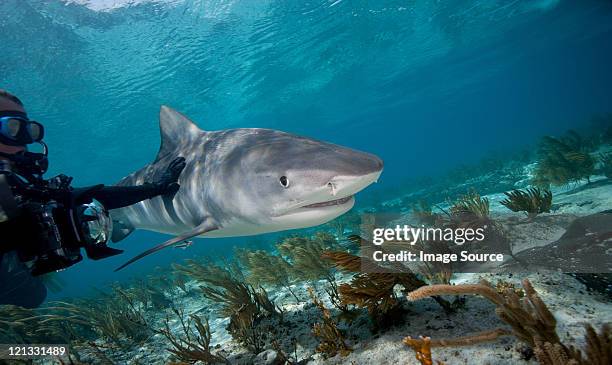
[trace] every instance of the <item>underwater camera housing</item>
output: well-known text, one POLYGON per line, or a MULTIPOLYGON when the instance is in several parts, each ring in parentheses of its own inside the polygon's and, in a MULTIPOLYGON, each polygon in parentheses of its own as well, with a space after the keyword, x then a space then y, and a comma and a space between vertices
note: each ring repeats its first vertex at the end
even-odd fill
POLYGON ((48 185, 39 190, 32 196, 13 195, 4 175, 0 175, 0 222, 14 219, 24 229, 24 242, 19 244, 15 249, 20 260, 26 264, 34 276, 64 269, 73 265, 82 260, 81 248, 85 249, 88 258, 97 260, 122 253, 124 251, 111 248, 106 245, 112 229, 112 222, 106 209, 97 201, 90 196, 95 189, 69 189, 70 178, 63 176, 50 180, 48 185), (55 198, 68 196, 74 204, 61 203, 64 199, 55 198))

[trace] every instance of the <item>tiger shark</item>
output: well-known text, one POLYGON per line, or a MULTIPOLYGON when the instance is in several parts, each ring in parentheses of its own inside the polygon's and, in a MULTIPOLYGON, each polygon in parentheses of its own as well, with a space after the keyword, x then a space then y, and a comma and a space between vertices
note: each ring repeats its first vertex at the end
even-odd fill
POLYGON ((117 243, 137 228, 175 235, 175 237, 144 252, 120 266, 118 270, 145 256, 194 237, 234 237, 316 226, 327 222, 345 213, 353 207, 355 194, 378 180, 383 168, 383 160, 372 154, 272 129, 244 128, 213 131, 204 131, 182 114, 167 106, 161 106, 159 118, 161 145, 155 161, 122 179, 117 185, 137 185, 158 179, 176 157, 184 157, 186 165, 179 179, 180 188, 174 197, 157 197, 123 208, 110 211, 113 222, 112 240, 117 243))

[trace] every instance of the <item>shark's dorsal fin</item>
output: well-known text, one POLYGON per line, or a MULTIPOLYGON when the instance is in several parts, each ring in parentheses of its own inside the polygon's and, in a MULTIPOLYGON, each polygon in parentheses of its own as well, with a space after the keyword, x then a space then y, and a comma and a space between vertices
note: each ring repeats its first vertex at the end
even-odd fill
POLYGON ((159 120, 161 139, 161 143, 159 151, 156 158, 158 160, 176 151, 182 146, 197 139, 203 132, 203 131, 199 128, 187 117, 175 110, 163 104, 160 109, 159 120))

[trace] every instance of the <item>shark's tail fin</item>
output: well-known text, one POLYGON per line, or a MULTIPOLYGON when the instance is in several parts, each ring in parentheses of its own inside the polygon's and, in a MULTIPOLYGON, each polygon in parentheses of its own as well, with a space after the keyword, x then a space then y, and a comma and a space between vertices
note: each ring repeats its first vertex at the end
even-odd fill
POLYGON ((134 227, 128 222, 124 220, 113 220, 113 229, 111 239, 114 242, 118 242, 124 239, 134 231, 134 227))

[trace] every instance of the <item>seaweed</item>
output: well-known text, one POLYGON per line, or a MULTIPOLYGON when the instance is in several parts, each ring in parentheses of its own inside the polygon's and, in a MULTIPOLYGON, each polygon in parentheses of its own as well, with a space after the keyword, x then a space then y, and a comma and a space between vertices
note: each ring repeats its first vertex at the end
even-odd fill
POLYGON ((83 300, 72 302, 52 302, 47 306, 35 310, 31 310, 15 306, 3 307, 3 318, 7 318, 6 330, 0 331, 0 336, 14 339, 16 343, 69 343, 75 341, 82 341, 99 336, 104 338, 120 348, 125 348, 145 342, 151 336, 152 331, 145 319, 143 308, 135 303, 133 298, 116 287, 112 293, 96 300, 83 300))
POLYGON ((294 278, 309 280, 314 281, 321 279, 325 279, 328 284, 326 291, 335 307, 344 312, 348 312, 348 307, 341 302, 335 275, 335 265, 324 257, 324 253, 327 251, 341 248, 334 236, 325 232, 318 232, 312 238, 304 237, 291 237, 284 240, 277 245, 279 252, 285 257, 289 263, 289 271, 294 278))
POLYGON ((607 152, 609 153, 601 153, 599 156, 600 168, 600 172, 608 178, 612 178, 612 152, 607 152))
POLYGON ((507 199, 500 202, 503 205, 515 212, 524 211, 527 215, 527 219, 532 220, 539 214, 547 212, 550 212, 552 204, 552 194, 550 190, 537 188, 529 188, 525 191, 519 190, 514 190, 510 192, 505 192, 507 199))
POLYGON ((277 245, 278 250, 282 256, 286 257, 290 265, 290 272, 296 278, 307 280, 317 280, 324 278, 330 281, 334 280, 332 271, 333 265, 328 261, 321 258, 323 251, 336 249, 340 247, 335 237, 329 233, 323 232, 318 232, 312 237, 288 237, 277 245))
POLYGON ((297 340, 293 336, 291 343, 293 347, 293 360, 283 349, 280 344, 277 340, 272 340, 271 344, 273 349, 275 350, 278 355, 279 360, 278 364, 291 365, 296 365, 304 363, 306 361, 301 361, 298 359, 297 348, 297 340))
POLYGON ((171 353, 181 362, 190 363, 194 363, 200 361, 205 364, 229 364, 228 360, 221 356, 212 354, 210 346, 211 334, 208 319, 204 317, 204 320, 200 317, 194 314, 189 315, 189 317, 186 321, 183 311, 175 308, 173 310, 181 324, 182 336, 174 335, 170 328, 170 320, 167 316, 163 328, 155 331, 157 333, 162 335, 171 343, 172 347, 166 349, 171 353), (195 330, 191 327, 195 327, 195 330))
POLYGON ((205 298, 222 305, 219 311, 220 316, 230 318, 228 329, 232 337, 257 354, 264 346, 263 330, 258 327, 258 323, 263 317, 273 315, 282 316, 282 311, 270 301, 265 290, 260 287, 258 291, 245 282, 244 276, 237 264, 233 263, 223 267, 212 262, 201 264, 193 260, 187 260, 185 265, 173 265, 176 270, 198 281, 201 291, 205 298))
POLYGON ((387 273, 372 272, 366 273, 359 273, 363 258, 346 252, 338 251, 327 251, 321 256, 342 270, 355 273, 350 283, 341 284, 338 288, 340 304, 346 307, 351 306, 366 309, 373 325, 374 331, 387 327, 400 321, 403 313, 400 301, 394 289, 398 285, 404 288, 405 293, 426 284, 412 273, 407 272, 387 273))
POLYGON ((300 304, 300 300, 291 288, 291 265, 285 259, 280 256, 273 255, 266 251, 262 250, 253 251, 241 250, 237 256, 241 264, 245 267, 249 274, 247 280, 253 284, 258 286, 265 285, 280 286, 286 288, 300 304))
POLYGON ((578 182, 585 179, 590 183, 590 177, 595 171, 595 160, 589 153, 588 148, 583 142, 580 136, 574 132, 570 132, 569 136, 565 138, 556 138, 547 136, 542 139, 538 153, 539 157, 533 180, 534 184, 541 187, 547 187, 550 185, 562 186, 574 182, 578 182))
POLYGON ((93 299, 70 302, 49 302, 47 306, 35 309, 27 309, 16 306, 0 306, 1 317, 0 336, 0 342, 29 344, 34 343, 45 343, 70 344, 72 349, 69 362, 80 361, 77 349, 87 349, 103 363, 113 363, 107 355, 103 353, 102 345, 97 345, 95 341, 102 339, 108 343, 104 348, 123 349, 132 348, 145 342, 153 334, 152 330, 144 319, 143 308, 130 300, 124 298, 116 291, 93 299))
POLYGON ((149 278, 148 282, 144 280, 139 280, 129 288, 122 288, 118 287, 114 289, 129 300, 140 302, 145 309, 151 308, 157 311, 172 307, 173 305, 172 301, 166 297, 165 292, 160 288, 167 287, 169 291, 173 285, 171 281, 166 281, 165 277, 158 277, 154 278, 149 278), (157 285, 161 283, 165 283, 162 285, 157 285))
POLYGON ((63 314, 57 314, 55 319, 59 321, 65 321, 86 327, 120 348, 128 348, 136 345, 140 345, 150 338, 153 332, 146 320, 142 309, 136 306, 132 300, 127 298, 121 300, 121 295, 111 299, 100 301, 82 301, 73 303, 63 302, 56 302, 52 307, 48 308, 63 314))
POLYGON ((20 343, 24 344, 37 343, 66 343, 75 338, 74 333, 71 329, 67 328, 68 324, 64 322, 62 317, 54 314, 47 314, 44 309, 29 309, 14 305, 2 305, 0 308, 0 343, 20 343))
POLYGON ((470 193, 460 196, 451 207, 450 210, 451 217, 460 222, 474 222, 489 219, 489 200, 480 196, 477 192, 473 191, 470 193))
POLYGON ((174 285, 180 289, 180 290, 186 294, 190 293, 186 285, 186 276, 180 273, 176 272, 175 272, 173 280, 174 280, 174 285))
POLYGON ((322 354, 324 358, 335 357, 338 353, 342 356, 346 356, 353 350, 346 344, 344 335, 337 326, 332 317, 330 312, 317 297, 314 293, 313 289, 309 288, 309 293, 314 304, 319 308, 322 313, 322 323, 315 323, 313 326, 313 335, 321 341, 317 347, 316 351, 322 354))
POLYGON ((405 273, 365 273, 355 275, 350 283, 346 283, 339 286, 339 291, 342 304, 347 305, 353 305, 357 307, 366 309, 373 325, 373 331, 381 330, 402 322, 404 312, 402 304, 394 290, 396 285, 401 285, 406 291, 411 290, 424 283, 411 274, 405 273))

